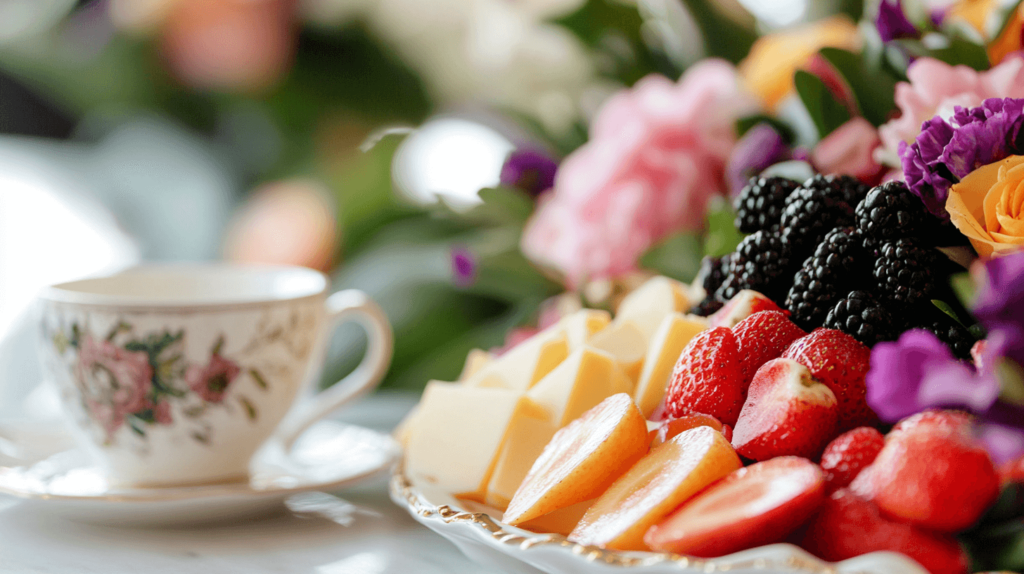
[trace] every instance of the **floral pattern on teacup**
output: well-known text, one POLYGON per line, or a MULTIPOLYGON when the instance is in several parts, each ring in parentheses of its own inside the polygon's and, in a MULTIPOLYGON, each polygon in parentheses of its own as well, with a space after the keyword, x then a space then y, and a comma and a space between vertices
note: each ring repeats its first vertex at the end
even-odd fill
MULTIPOLYGON (((149 428, 155 425, 172 425, 175 421, 174 411, 189 419, 201 419, 210 406, 223 405, 227 391, 244 371, 238 362, 223 355, 224 337, 217 339, 205 363, 191 364, 186 362, 182 348, 185 332, 165 330, 140 336, 135 334, 132 325, 121 321, 105 338, 98 337, 74 322, 68 332, 60 331, 53 336, 53 344, 59 356, 71 352, 73 381, 80 392, 82 405, 88 417, 102 429, 106 444, 113 444, 118 431, 125 426, 144 439, 149 428)), ((238 393, 236 398, 249 420, 256 420, 258 414, 251 400, 238 393)), ((260 388, 267 389, 266 380, 255 368, 247 371, 260 388)), ((205 444, 210 438, 205 432, 192 432, 191 437, 205 444)))

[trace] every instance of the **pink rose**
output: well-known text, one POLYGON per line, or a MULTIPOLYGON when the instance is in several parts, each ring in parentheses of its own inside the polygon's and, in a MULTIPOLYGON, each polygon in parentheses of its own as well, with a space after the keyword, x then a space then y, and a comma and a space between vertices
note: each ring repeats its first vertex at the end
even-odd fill
POLYGON ((878 129, 883 146, 876 151, 876 159, 881 163, 899 167, 898 145, 901 140, 911 144, 920 132, 922 123, 937 115, 948 119, 952 116, 955 106, 977 107, 987 98, 1024 98, 1024 58, 1012 57, 987 71, 979 72, 965 66, 951 66, 933 58, 921 58, 912 63, 907 72, 910 82, 901 82, 896 86, 895 99, 902 114, 899 118, 889 121, 878 129))
POLYGON ((186 370, 185 379, 190 388, 199 395, 204 401, 214 403, 221 402, 227 388, 240 373, 241 369, 236 363, 215 353, 211 357, 209 362, 206 366, 190 365, 186 370))
POLYGON ((724 192, 724 166, 736 141, 735 120, 758 109, 754 98, 741 90, 734 67, 721 60, 706 60, 690 68, 677 84, 660 75, 651 75, 610 98, 597 115, 590 128, 590 141, 565 159, 558 171, 553 190, 544 196, 523 235, 522 248, 527 257, 563 271, 571 287, 590 279, 614 276, 635 269, 639 257, 655 243, 676 231, 701 229, 709 197, 724 192))
POLYGON ((98 340, 87 334, 82 338, 75 372, 78 385, 83 395, 84 402, 94 419, 101 424, 109 438, 123 423, 126 416, 153 408, 149 396, 152 386, 152 370, 146 352, 128 351, 107 340, 98 340))
POLYGON ((875 183, 883 169, 873 156, 873 152, 880 144, 878 133, 872 124, 862 117, 855 117, 842 125, 817 144, 810 156, 811 162, 821 174, 849 174, 868 183, 875 183))

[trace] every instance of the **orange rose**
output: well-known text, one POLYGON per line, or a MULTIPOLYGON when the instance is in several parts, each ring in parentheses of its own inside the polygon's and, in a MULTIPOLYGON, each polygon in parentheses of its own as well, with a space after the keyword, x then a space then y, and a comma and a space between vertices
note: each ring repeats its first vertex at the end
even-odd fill
POLYGON ((856 25, 844 16, 836 16, 790 30, 764 36, 756 41, 748 55, 739 66, 740 73, 749 89, 760 97, 768 108, 773 109, 794 90, 793 78, 796 71, 805 66, 822 47, 835 47, 856 51, 860 43, 856 25))
POLYGON ((1022 34, 1024 34, 1024 5, 1021 5, 1010 17, 1005 26, 996 38, 992 40, 987 49, 990 62, 995 65, 1001 62, 1010 55, 1020 50, 1024 49, 1024 42, 1022 42, 1022 34))
POLYGON ((952 187, 946 202, 946 208, 954 225, 968 238, 981 257, 989 257, 1020 250, 1024 244, 1024 156, 1012 156, 1003 160, 978 168, 952 187))

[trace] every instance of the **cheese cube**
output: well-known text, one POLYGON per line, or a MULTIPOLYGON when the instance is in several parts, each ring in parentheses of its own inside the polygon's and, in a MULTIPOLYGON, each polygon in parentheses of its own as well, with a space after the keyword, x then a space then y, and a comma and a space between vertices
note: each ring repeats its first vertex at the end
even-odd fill
POLYGON ((548 411, 556 430, 574 420, 609 396, 622 392, 629 393, 632 389, 632 384, 612 355, 604 351, 588 347, 584 347, 574 353, 527 392, 528 396, 548 411))
POLYGON ((568 356, 567 336, 563 330, 554 330, 540 333, 522 342, 501 356, 494 359, 466 380, 464 384, 470 387, 498 387, 524 392, 552 370, 568 356))
POLYGON ((493 360, 493 356, 488 352, 481 349, 472 349, 468 354, 462 371, 458 379, 460 382, 464 382, 481 370, 485 366, 493 360))
POLYGON ((661 402, 665 393, 675 366, 683 350, 693 337, 707 328, 706 324, 701 318, 672 313, 665 318, 653 337, 644 361, 644 367, 634 394, 634 398, 645 417, 649 418, 661 402))
POLYGON ((647 338, 636 325, 629 321, 621 321, 615 320, 607 327, 592 337, 589 343, 590 347, 608 352, 612 355, 633 383, 635 385, 639 379, 647 349, 647 338))
POLYGON ((611 321, 611 314, 605 310, 589 309, 583 309, 564 317, 552 328, 565 330, 568 340, 569 353, 575 351, 587 344, 594 335, 604 329, 611 321))
POLYGON ((536 460, 559 428, 549 418, 520 417, 509 430, 487 489, 485 501, 490 505, 504 511, 512 497, 536 460))
POLYGON ((645 341, 649 341, 665 317, 674 312, 684 312, 689 310, 691 304, 687 295, 688 288, 685 284, 663 276, 658 276, 651 279, 624 297, 617 310, 615 322, 629 321, 635 324, 645 336, 645 341))
POLYGON ((412 427, 409 431, 406 456, 406 470, 413 479, 428 481, 456 495, 483 500, 494 470, 497 458, 511 429, 515 429, 523 419, 548 419, 547 411, 517 391, 509 389, 469 387, 457 384, 432 381, 427 385, 412 427))

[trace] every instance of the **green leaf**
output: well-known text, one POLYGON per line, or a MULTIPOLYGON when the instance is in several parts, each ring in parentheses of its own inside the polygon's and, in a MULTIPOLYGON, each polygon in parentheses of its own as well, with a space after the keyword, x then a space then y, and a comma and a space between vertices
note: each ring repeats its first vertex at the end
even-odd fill
POLYGON ((263 376, 255 369, 250 369, 249 372, 250 375, 259 387, 265 390, 269 389, 269 386, 263 376))
POLYGON ((248 418, 253 421, 257 419, 257 411, 255 407, 247 398, 243 397, 238 398, 240 404, 241 404, 246 412, 248 418))
POLYGON ((869 70, 865 61, 861 56, 848 51, 836 48, 824 48, 819 52, 844 78, 854 94, 857 104, 862 115, 875 126, 885 123, 896 108, 894 98, 896 78, 881 69, 869 70))
POLYGON ((799 70, 795 73, 794 81, 798 94, 816 127, 819 139, 823 138, 850 119, 848 111, 831 94, 821 79, 803 70, 799 70))
POLYGON ((603 75, 612 77, 626 84, 630 85, 651 72, 659 71, 673 76, 673 70, 661 68, 644 41, 642 32, 644 21, 636 7, 614 0, 587 0, 578 10, 555 21, 559 25, 569 30, 601 57, 603 75))
POLYGON ((671 236, 652 248, 642 256, 639 263, 642 268, 653 270, 663 275, 682 281, 690 281, 695 277, 699 269, 702 256, 702 249, 699 237, 691 233, 680 233, 671 236))
POLYGON ((521 190, 514 188, 501 186, 503 187, 481 189, 478 194, 483 203, 465 213, 465 218, 482 223, 505 224, 512 223, 522 225, 527 220, 534 210, 534 200, 521 190))
POLYGON ((724 255, 733 252, 744 236, 736 228, 734 224, 735 215, 730 204, 724 198, 715 198, 709 206, 704 244, 704 254, 715 257, 724 255))
POLYGON ((969 273, 964 272, 955 274, 950 277, 950 284, 955 295, 962 305, 966 308, 972 307, 976 297, 977 291, 975 283, 969 273))
POLYGON ((953 308, 947 303, 943 301, 936 299, 931 299, 932 304, 959 324, 962 324, 957 314, 953 308))
POLYGON ((910 39, 901 39, 891 42, 897 44, 913 57, 931 57, 952 65, 964 65, 979 71, 987 70, 990 66, 986 50, 984 46, 961 37, 947 37, 948 44, 937 48, 930 48, 924 45, 920 40, 910 39))
MULTIPOLYGON (((720 57, 738 64, 749 52, 758 35, 754 29, 755 20, 745 11, 736 16, 724 12, 721 7, 721 3, 708 0, 681 0, 701 31, 707 56, 720 57)), ((730 3, 731 7, 735 7, 739 11, 738 3, 730 3)))

